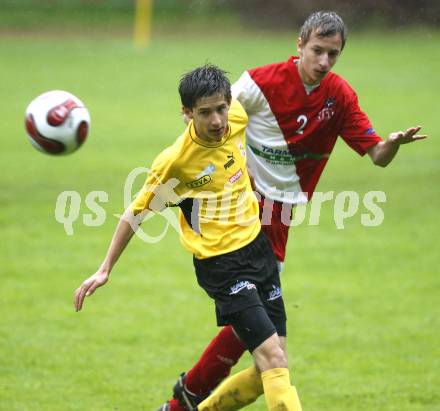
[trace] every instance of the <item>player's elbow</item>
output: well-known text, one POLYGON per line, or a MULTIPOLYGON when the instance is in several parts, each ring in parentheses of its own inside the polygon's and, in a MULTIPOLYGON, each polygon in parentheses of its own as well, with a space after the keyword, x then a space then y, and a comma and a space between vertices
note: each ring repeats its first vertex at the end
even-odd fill
POLYGON ((377 166, 384 168, 391 162, 381 158, 373 158, 372 160, 374 165, 377 166))

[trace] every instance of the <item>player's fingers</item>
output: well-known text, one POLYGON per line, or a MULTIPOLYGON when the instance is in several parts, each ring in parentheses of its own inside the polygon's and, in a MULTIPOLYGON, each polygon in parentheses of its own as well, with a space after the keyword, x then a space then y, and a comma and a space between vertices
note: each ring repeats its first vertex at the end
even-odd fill
POLYGON ((77 312, 81 309, 79 308, 81 304, 80 302, 81 296, 80 298, 81 289, 79 288, 75 291, 74 298, 74 307, 76 312, 77 312))
POLYGON ((92 283, 86 282, 81 285, 81 286, 76 292, 75 306, 76 310, 76 311, 80 311, 82 307, 84 299, 89 288, 91 284, 92 283))
POLYGON ((419 125, 418 126, 412 127, 406 130, 408 131, 405 132, 409 132, 410 131, 414 133, 414 134, 418 132, 423 127, 419 125))
POLYGON ((416 133, 420 131, 421 127, 422 126, 416 126, 418 127, 414 127, 407 129, 405 133, 405 137, 409 137, 409 138, 413 137, 416 133))
POLYGON ((81 286, 76 292, 75 295, 75 309, 77 312, 81 310, 84 297, 85 294, 81 286))
POLYGON ((74 304, 76 310, 78 306, 79 296, 79 295, 81 291, 81 287, 80 287, 76 289, 74 295, 74 304))
POLYGON ((411 128, 411 129, 406 130, 405 134, 404 132, 405 137, 411 137, 417 133, 418 131, 418 129, 411 128))
POLYGON ((86 297, 86 290, 81 290, 81 291, 78 297, 77 307, 77 311, 80 311, 82 309, 85 297, 86 297))
POLYGON ((102 285, 102 283, 99 283, 95 280, 88 289, 85 295, 88 296, 92 295, 95 291, 96 289, 102 285))

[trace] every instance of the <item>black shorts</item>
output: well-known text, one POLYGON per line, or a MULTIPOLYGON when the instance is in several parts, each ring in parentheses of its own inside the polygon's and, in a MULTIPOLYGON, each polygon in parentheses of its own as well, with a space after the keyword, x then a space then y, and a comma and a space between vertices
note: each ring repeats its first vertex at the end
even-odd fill
POLYGON ((269 241, 264 233, 260 232, 258 236, 250 243, 244 247, 235 251, 205 259, 199 259, 193 258, 197 279, 199 284, 215 302, 217 322, 219 326, 231 324, 231 315, 253 306, 263 306, 274 326, 279 336, 286 336, 286 316, 276 258, 269 241))

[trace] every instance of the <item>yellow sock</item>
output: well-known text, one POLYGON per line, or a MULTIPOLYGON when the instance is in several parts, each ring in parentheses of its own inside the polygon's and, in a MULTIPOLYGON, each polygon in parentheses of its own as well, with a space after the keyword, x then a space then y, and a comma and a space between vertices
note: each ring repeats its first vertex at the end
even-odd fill
POLYGON ((209 397, 208 397, 197 406, 197 411, 219 411, 223 410, 232 411, 237 410, 254 402, 263 392, 263 387, 260 374, 254 366, 233 375, 220 384, 209 397))
POLYGON ((290 380, 288 368, 274 368, 261 373, 262 380, 266 402, 269 411, 302 411, 301 406, 295 387, 290 386, 290 380))

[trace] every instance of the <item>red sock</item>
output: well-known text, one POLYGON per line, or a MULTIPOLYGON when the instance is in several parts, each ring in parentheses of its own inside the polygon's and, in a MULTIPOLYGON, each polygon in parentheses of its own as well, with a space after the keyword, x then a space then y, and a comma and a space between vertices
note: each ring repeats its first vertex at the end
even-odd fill
POLYGON ((188 411, 180 405, 177 399, 173 398, 169 400, 169 407, 170 411, 188 411))
POLYGON ((231 326, 226 326, 220 332, 210 343, 192 369, 187 372, 185 381, 185 385, 188 390, 195 395, 203 397, 209 394, 224 378, 228 376, 233 365, 235 365, 246 349, 244 345, 235 335, 231 326))

